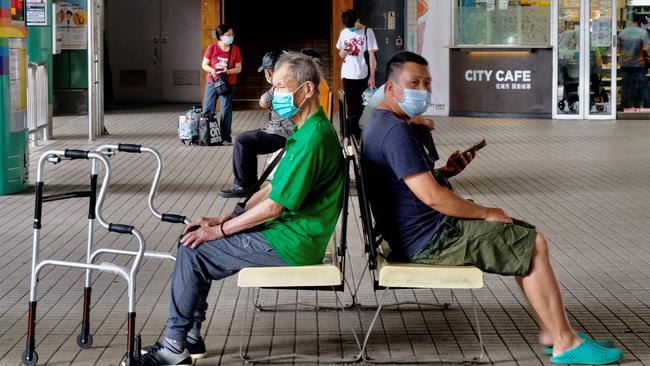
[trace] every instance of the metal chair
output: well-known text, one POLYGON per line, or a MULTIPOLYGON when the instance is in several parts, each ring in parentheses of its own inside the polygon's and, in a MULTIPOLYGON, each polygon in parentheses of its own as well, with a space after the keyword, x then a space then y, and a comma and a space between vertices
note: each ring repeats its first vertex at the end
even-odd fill
MULTIPOLYGON (((302 266, 259 267, 242 269, 239 273, 238 286, 247 289, 246 302, 249 305, 251 289, 260 289, 330 291, 335 295, 336 303, 336 309, 345 313, 344 307, 340 305, 340 300, 337 293, 345 290, 345 266, 347 247, 346 239, 349 189, 349 168, 352 157, 345 152, 345 180, 343 194, 342 210, 337 227, 340 233, 338 238, 336 231, 330 240, 325 263, 316 265, 302 266)), ((240 345, 240 357, 247 363, 263 362, 289 358, 327 363, 357 362, 362 359, 361 353, 349 357, 329 358, 313 355, 294 353, 261 357, 249 357, 248 349, 244 350, 244 333, 250 339, 254 323, 254 315, 248 330, 246 330, 247 316, 245 315, 242 326, 240 345)), ((361 345, 353 328, 351 322, 347 322, 360 351, 361 345)))
POLYGON ((339 119, 339 128, 340 140, 343 141, 344 139, 349 137, 348 124, 348 118, 347 113, 345 92, 343 89, 339 89, 338 94, 339 119))
MULTIPOLYGON (((362 348, 363 360, 375 363, 422 363, 439 362, 460 363, 469 362, 476 363, 483 359, 485 354, 478 315, 476 308, 476 299, 472 290, 484 287, 482 270, 472 266, 443 266, 392 262, 387 259, 388 244, 376 235, 373 228, 373 220, 364 179, 358 145, 353 137, 352 144, 354 152, 353 164, 357 187, 357 192, 361 216, 364 245, 368 266, 368 271, 372 277, 373 291, 384 290, 379 302, 374 316, 366 332, 362 348), (425 357, 394 359, 371 359, 366 353, 369 338, 383 307, 386 296, 390 289, 465 289, 470 289, 480 351, 479 355, 471 358, 448 359, 425 357)), ((447 304, 442 305, 434 304, 425 304, 439 306, 443 311, 448 308, 447 304)), ((392 305, 404 305, 404 302, 392 305)))

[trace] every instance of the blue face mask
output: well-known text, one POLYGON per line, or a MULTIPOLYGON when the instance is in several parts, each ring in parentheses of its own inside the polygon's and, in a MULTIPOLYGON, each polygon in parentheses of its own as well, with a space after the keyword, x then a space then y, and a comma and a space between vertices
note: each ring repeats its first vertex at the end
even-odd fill
POLYGON ((294 104, 294 100, 293 95, 304 83, 297 88, 291 92, 282 92, 274 91, 272 102, 273 110, 277 113, 284 118, 289 118, 297 113, 302 105, 307 99, 306 97, 301 104, 297 108, 294 104))
POLYGON ((229 36, 225 35, 222 37, 222 41, 226 44, 229 45, 233 43, 234 41, 234 36, 229 36))
POLYGON ((354 33, 354 31, 355 33, 357 29, 356 26, 354 27, 347 28, 349 31, 354 33))
POLYGON ((404 90, 404 97, 402 101, 398 101, 398 104, 405 114, 412 118, 420 115, 424 113, 428 108, 430 104, 431 93, 426 90, 413 89, 409 89, 403 88, 395 84, 397 86, 404 90))

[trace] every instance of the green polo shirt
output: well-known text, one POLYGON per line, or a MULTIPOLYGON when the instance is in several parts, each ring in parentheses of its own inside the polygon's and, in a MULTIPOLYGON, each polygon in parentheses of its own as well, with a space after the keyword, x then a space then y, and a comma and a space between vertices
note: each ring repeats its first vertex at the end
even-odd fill
POLYGON ((322 263, 329 240, 334 231, 341 208, 344 175, 342 151, 335 130, 321 107, 299 129, 294 127, 294 134, 287 138, 285 155, 274 174, 270 199, 286 208, 280 216, 264 224, 262 234, 277 253, 290 265, 308 265, 322 263))

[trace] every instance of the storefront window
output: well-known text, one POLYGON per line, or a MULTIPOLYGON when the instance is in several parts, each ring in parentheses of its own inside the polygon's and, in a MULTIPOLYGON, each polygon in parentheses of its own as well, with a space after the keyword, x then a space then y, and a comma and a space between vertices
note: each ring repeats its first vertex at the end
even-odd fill
POLYGON ((649 79, 650 57, 650 34, 648 30, 650 21, 650 1, 636 0, 628 0, 626 4, 619 4, 618 39, 618 73, 619 79, 618 110, 625 113, 650 113, 650 84, 649 79))
POLYGON ((455 0, 454 4, 455 24, 454 41, 455 45, 534 46, 548 47, 550 44, 551 0, 542 1, 528 0, 455 0))

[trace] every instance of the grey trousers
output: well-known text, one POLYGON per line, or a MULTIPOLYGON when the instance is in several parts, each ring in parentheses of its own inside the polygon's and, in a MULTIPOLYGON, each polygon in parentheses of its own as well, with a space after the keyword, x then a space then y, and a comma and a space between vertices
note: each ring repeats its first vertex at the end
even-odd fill
POLYGON ((243 268, 249 267, 272 266, 282 266, 288 264, 278 256, 265 239, 259 232, 252 231, 238 234, 218 240, 205 242, 196 249, 180 246, 178 252, 172 277, 171 296, 167 326, 167 337, 176 341, 185 342, 188 333, 191 329, 200 330, 201 324, 204 320, 208 304, 206 300, 210 289, 212 280, 218 280, 233 275, 243 268))

